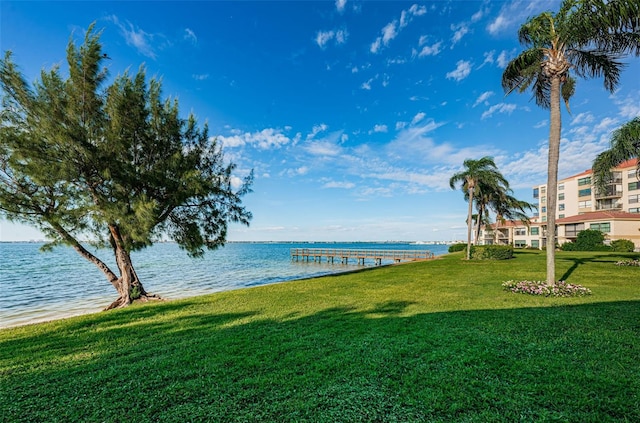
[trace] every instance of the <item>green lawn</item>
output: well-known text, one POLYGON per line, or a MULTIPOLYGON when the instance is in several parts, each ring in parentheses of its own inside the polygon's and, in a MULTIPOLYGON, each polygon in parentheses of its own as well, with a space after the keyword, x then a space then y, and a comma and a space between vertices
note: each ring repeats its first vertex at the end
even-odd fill
POLYGON ((239 290, 178 301, 135 306, 125 309, 0 331, 0 420, 43 422, 101 421, 116 422, 513 422, 640 422, 640 268, 614 266, 616 259, 638 257, 633 254, 558 252, 557 276, 592 289, 592 296, 577 298, 544 298, 504 292, 500 283, 510 279, 543 279, 546 259, 543 252, 519 251, 513 260, 497 262, 464 262, 459 252, 434 261, 391 266, 340 275, 239 290))

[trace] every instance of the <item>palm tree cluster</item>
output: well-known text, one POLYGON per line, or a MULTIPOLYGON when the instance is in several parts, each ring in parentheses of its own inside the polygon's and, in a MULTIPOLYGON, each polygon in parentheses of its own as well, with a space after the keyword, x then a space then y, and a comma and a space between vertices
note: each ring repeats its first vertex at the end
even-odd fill
POLYGON ((463 162, 464 170, 456 173, 450 178, 450 187, 454 190, 459 183, 464 194, 465 199, 468 203, 468 213, 467 224, 468 228, 467 241, 467 253, 466 258, 470 259, 471 236, 473 223, 473 205, 475 205, 477 212, 475 224, 476 228, 475 241, 479 239, 480 228, 482 224, 490 224, 490 211, 496 213, 496 221, 519 220, 528 224, 529 220, 527 212, 535 209, 535 205, 516 199, 513 195, 513 190, 509 187, 509 183, 499 171, 492 157, 486 156, 478 160, 468 159, 463 162))

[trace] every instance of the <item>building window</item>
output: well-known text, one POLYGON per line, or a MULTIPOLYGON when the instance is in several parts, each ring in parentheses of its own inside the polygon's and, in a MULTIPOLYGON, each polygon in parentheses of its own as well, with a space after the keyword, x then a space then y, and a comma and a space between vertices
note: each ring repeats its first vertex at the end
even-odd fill
POLYGON ((591 200, 586 200, 588 201, 581 201, 578 203, 578 207, 581 208, 591 208, 592 204, 591 200))
POLYGON ((640 189, 640 182, 631 182, 628 184, 628 188, 631 192, 631 190, 636 190, 640 189))
POLYGON ((582 178, 578 179, 578 186, 591 185, 591 177, 584 177, 586 178, 582 178))
POLYGON ((514 235, 517 236, 526 236, 526 228, 516 228, 514 231, 514 235))
POLYGON ((589 188, 585 189, 579 190, 578 195, 579 197, 590 196, 591 194, 591 188, 589 188))
POLYGON ((534 188, 533 191, 533 198, 539 198, 539 188, 534 188))
POLYGON ((560 184, 559 186, 558 184, 558 189, 559 191, 563 191, 564 189, 564 184, 560 184))
POLYGON ((523 248, 527 246, 527 244, 525 240, 515 240, 514 242, 514 246, 517 248, 523 248))
POLYGON ((628 199, 628 201, 630 204, 635 203, 639 203, 640 201, 640 194, 636 194, 638 195, 630 195, 628 199))
POLYGON ((546 192, 546 187, 542 187, 540 190, 541 195, 542 194, 545 194, 546 192))
POLYGON ((559 214, 559 219, 561 219, 565 217, 565 214, 559 214))
POLYGON ((630 178, 636 178, 638 177, 637 170, 630 170, 627 175, 629 179, 630 178))
POLYGON ((637 208, 629 208, 629 213, 640 213, 640 207, 635 207, 637 208))
POLYGON ((542 206, 541 211, 542 213, 546 213, 546 206, 542 206))
POLYGON ((542 222, 546 222, 547 221, 547 217, 545 216, 542 217, 542 222))
POLYGON ((561 204, 559 204, 558 209, 559 207, 559 211, 564 211, 565 209, 565 204, 563 203, 561 204))
POLYGON ((534 248, 539 248, 539 240, 532 240, 531 243, 531 247, 534 248))
POLYGON ((530 234, 533 235, 539 235, 539 227, 531 227, 530 230, 530 234))
POLYGON ((577 235, 580 231, 584 230, 584 223, 580 223, 576 224, 571 224, 565 225, 565 236, 568 237, 577 237, 577 235))
POLYGON ((564 193, 560 193, 558 196, 558 200, 563 200, 565 199, 565 195, 564 193))
POLYGON ((546 197, 542 197, 541 199, 541 203, 544 204, 546 204, 546 197))
POLYGON ((605 222, 607 223, 594 223, 590 224, 590 229, 594 230, 598 230, 602 232, 610 232, 611 230, 610 226, 611 226, 609 222, 605 222))

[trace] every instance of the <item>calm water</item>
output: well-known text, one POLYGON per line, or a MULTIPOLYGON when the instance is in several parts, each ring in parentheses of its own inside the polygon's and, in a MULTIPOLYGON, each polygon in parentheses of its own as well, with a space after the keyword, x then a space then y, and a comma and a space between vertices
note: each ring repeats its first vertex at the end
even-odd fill
MULTIPOLYGON (((438 256, 447 252, 447 245, 384 244, 364 243, 345 244, 301 243, 231 243, 221 249, 206 253, 203 259, 191 259, 176 244, 165 243, 132 254, 133 264, 147 291, 169 299, 175 299, 227 290, 273 283, 352 270, 356 265, 296 262, 290 259, 290 248, 419 249, 429 250, 438 256)), ((43 253, 39 252, 40 243, 0 243, 0 327, 6 327, 99 311, 116 299, 116 292, 100 271, 70 248, 58 248, 51 252, 43 253)), ((110 250, 98 250, 93 252, 117 271, 110 250)))

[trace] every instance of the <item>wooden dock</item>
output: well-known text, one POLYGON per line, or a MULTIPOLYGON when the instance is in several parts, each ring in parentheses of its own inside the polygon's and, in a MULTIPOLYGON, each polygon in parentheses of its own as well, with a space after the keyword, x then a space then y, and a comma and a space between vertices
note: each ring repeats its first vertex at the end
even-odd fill
POLYGON ((322 258, 326 258, 327 262, 334 263, 337 258, 343 264, 348 264, 350 259, 356 260, 358 264, 365 265, 365 260, 369 259, 374 261, 375 265, 381 265, 383 260, 393 261, 397 263, 404 261, 416 261, 434 259, 434 254, 427 250, 385 250, 363 249, 337 249, 315 248, 292 248, 290 252, 292 260, 299 261, 299 260, 306 261, 322 262, 322 258))

